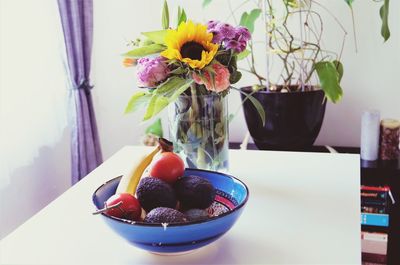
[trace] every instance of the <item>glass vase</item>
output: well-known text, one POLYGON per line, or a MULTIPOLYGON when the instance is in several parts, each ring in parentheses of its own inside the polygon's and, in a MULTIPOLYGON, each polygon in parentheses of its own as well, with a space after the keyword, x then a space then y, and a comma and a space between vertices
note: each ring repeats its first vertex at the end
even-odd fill
POLYGON ((228 151, 229 147, 228 132, 228 109, 227 96, 214 94, 208 95, 181 95, 169 108, 169 116, 170 138, 174 145, 174 151, 178 153, 184 160, 187 167, 224 172, 228 172, 228 151))

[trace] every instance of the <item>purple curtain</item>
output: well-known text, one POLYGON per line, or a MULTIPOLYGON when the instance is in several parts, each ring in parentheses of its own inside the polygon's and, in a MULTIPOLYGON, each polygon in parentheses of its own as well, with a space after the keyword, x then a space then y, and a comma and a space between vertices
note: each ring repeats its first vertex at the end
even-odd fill
POLYGON ((73 98, 72 99, 74 107, 71 109, 72 125, 71 149, 72 171, 72 184, 76 183, 99 165, 102 161, 102 157, 99 140, 91 93, 91 87, 89 78, 90 72, 93 28, 93 0, 58 0, 59 9, 65 42, 68 71, 68 75, 72 89, 73 98))

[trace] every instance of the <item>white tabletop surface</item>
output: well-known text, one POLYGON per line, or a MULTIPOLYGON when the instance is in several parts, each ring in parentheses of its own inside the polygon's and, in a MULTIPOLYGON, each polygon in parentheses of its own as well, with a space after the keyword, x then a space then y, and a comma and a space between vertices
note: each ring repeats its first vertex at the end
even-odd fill
POLYGON ((138 157, 149 150, 145 147, 129 146, 123 148, 91 173, 0 242, 0 264, 207 264, 357 264, 361 264, 360 237, 360 187, 359 156, 348 154, 254 151, 230 150, 230 173, 244 181, 249 186, 250 198, 242 216, 230 231, 217 241, 192 253, 179 256, 161 256, 148 253, 129 244, 109 229, 100 216, 91 215, 94 209, 91 198, 93 191, 104 182, 124 173, 138 157))

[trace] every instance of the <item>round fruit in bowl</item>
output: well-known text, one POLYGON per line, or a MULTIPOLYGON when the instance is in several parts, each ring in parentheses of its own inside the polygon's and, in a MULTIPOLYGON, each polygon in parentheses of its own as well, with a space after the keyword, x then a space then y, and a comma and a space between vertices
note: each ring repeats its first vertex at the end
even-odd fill
MULTIPOLYGON (((135 170, 129 180, 124 180, 124 176, 115 178, 100 186, 93 194, 93 201, 97 211, 111 228, 122 237, 139 248, 153 252, 162 253, 173 253, 189 251, 202 247, 216 240, 228 231, 239 218, 247 202, 249 194, 247 186, 239 180, 232 176, 217 172, 186 168, 178 177, 165 179, 151 175, 153 163, 148 160, 144 163, 150 165, 150 176, 142 177, 144 169, 135 170), (116 200, 117 204, 110 203, 116 195, 129 193, 136 198, 142 209, 141 217, 133 216, 133 217, 110 214, 110 207, 114 207, 113 210, 130 204, 116 200), (141 175, 136 179, 132 176, 141 175)), ((140 168, 144 159, 136 168, 140 168)), ((160 151, 166 149, 161 146, 160 151)))
MULTIPOLYGON (((229 230, 239 218, 247 202, 249 194, 246 185, 239 180, 231 176, 222 173, 193 169, 186 169, 183 178, 192 175, 200 176, 207 179, 212 183, 216 190, 216 195, 212 206, 207 209, 208 217, 200 220, 191 221, 185 216, 186 221, 170 223, 152 223, 141 221, 131 221, 102 214, 103 218, 110 227, 122 237, 138 247, 152 252, 167 253, 183 252, 199 248, 215 241, 229 230)), ((93 194, 93 201, 98 210, 101 208, 106 200, 113 195, 117 187, 121 177, 117 177, 100 186, 93 194)))
POLYGON ((176 182, 178 178, 182 176, 185 168, 183 160, 176 154, 172 152, 163 152, 154 162, 151 166, 150 176, 160 179, 172 184, 176 182))

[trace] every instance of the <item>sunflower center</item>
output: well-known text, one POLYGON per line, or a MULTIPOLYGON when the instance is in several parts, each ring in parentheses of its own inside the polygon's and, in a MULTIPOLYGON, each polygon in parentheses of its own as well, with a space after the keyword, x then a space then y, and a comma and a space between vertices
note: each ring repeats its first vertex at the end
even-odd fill
POLYGON ((206 49, 200 44, 196 42, 192 41, 185 43, 181 48, 180 53, 181 51, 182 58, 189 58, 195 60, 201 60, 202 51, 206 51, 206 49))

